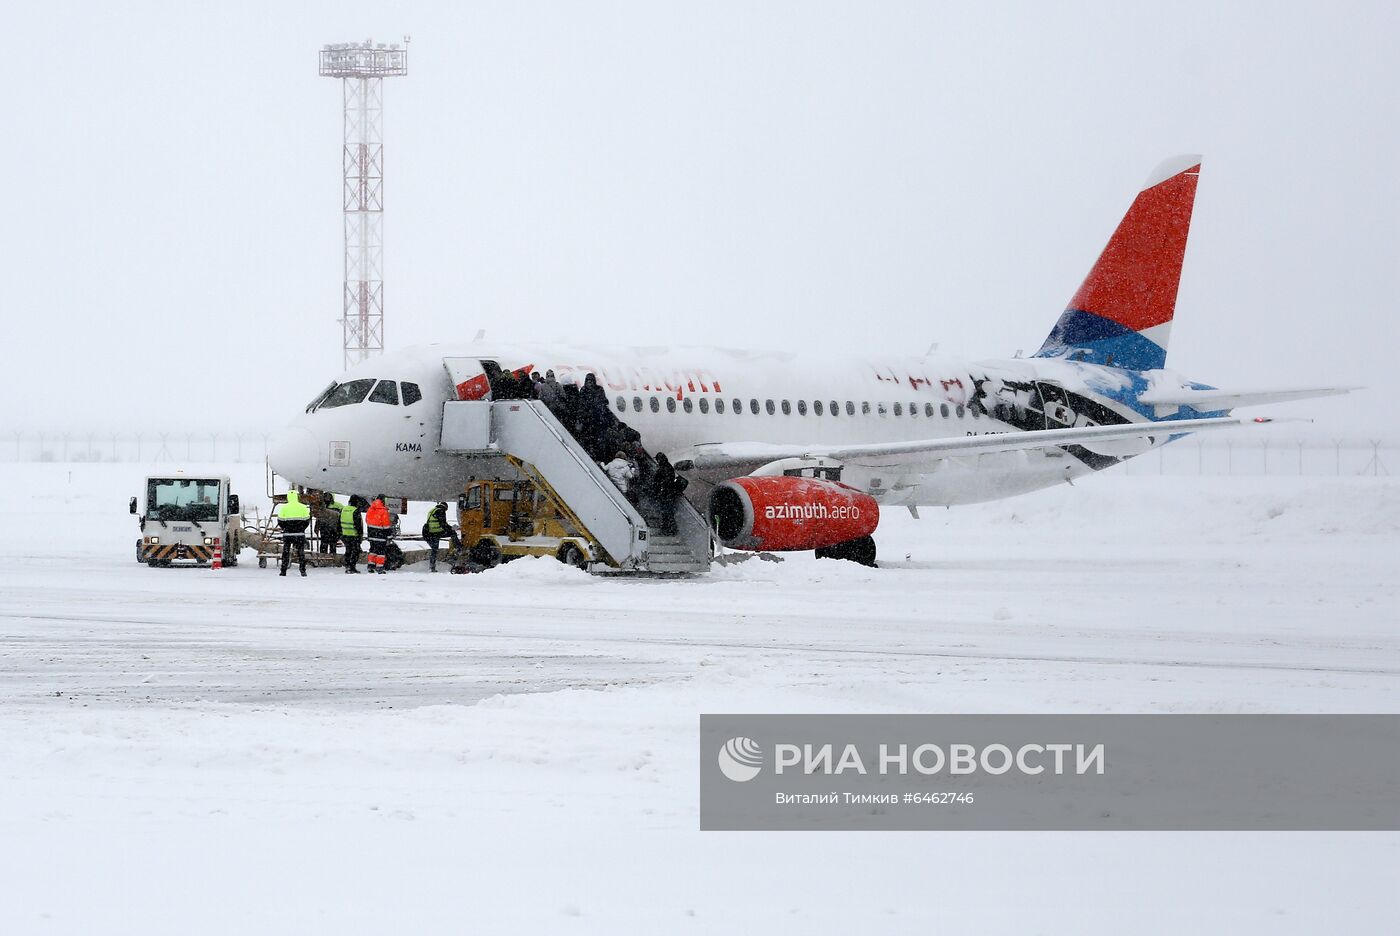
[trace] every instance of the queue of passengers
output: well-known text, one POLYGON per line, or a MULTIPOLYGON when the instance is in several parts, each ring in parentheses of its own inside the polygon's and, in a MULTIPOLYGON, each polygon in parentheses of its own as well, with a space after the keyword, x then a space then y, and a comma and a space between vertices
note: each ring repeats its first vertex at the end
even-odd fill
POLYGON ((605 390, 590 371, 581 386, 572 382, 560 383, 551 369, 543 373, 505 371, 488 362, 484 364, 494 400, 538 399, 544 404, 660 535, 676 535, 676 504, 687 485, 687 480, 677 475, 665 455, 659 452, 654 460, 641 444, 640 435, 613 412, 605 390))

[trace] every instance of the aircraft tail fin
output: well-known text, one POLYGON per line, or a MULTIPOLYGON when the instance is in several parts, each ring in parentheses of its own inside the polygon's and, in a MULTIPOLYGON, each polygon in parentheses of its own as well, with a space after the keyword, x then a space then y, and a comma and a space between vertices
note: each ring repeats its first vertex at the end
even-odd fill
POLYGON ((1129 369, 1155 369, 1165 367, 1169 330, 1172 322, 1201 163, 1200 155, 1181 155, 1166 160, 1155 169, 1131 205, 1082 285, 1076 293, 1035 357, 1060 357, 1129 369))

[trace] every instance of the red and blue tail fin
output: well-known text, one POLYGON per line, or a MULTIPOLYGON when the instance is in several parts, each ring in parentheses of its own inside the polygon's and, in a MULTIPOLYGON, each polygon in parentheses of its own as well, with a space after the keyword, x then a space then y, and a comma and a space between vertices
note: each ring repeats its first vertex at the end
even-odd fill
POLYGON ((1129 369, 1144 370, 1164 367, 1201 162, 1200 155, 1182 155, 1164 161, 1151 175, 1036 356, 1065 358, 1129 369))

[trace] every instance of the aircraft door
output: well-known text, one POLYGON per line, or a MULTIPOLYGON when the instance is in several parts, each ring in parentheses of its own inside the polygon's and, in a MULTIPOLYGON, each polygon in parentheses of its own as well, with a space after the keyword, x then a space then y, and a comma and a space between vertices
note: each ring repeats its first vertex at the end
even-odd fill
POLYGON ((444 364, 456 393, 456 400, 491 400, 491 391, 488 371, 495 363, 475 358, 444 358, 444 364))
POLYGON ((1069 399, 1064 389, 1053 383, 1038 381, 1036 385, 1041 406, 1045 419, 1045 429, 1067 428, 1076 424, 1077 414, 1071 407, 1069 399))

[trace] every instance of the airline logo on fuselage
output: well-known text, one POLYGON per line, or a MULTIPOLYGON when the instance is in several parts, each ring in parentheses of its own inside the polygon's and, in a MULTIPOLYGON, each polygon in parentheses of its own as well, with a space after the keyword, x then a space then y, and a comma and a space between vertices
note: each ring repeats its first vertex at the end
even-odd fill
POLYGON ((843 505, 831 507, 823 503, 814 503, 810 504, 791 504, 769 505, 764 508, 764 518, 772 520, 830 520, 859 519, 861 515, 860 507, 853 505, 843 505))

